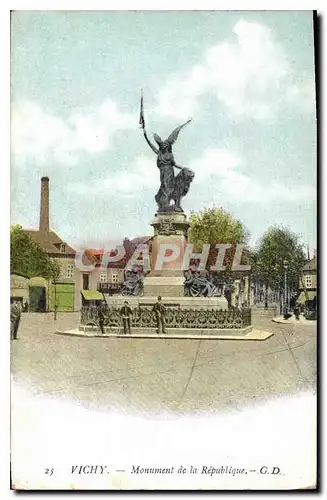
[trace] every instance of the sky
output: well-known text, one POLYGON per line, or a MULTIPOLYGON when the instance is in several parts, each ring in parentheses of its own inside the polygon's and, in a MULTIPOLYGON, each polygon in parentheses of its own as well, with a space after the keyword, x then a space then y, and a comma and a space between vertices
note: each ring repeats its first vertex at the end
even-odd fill
POLYGON ((37 228, 39 223, 40 179, 44 174, 50 177, 50 225, 68 243, 98 245, 105 241, 153 234, 150 224, 157 208, 154 198, 160 183, 155 156, 146 143, 139 125, 140 92, 143 88, 146 129, 151 137, 155 132, 165 139, 176 126, 192 117, 192 121, 181 133, 173 148, 176 162, 195 171, 195 178, 182 205, 187 214, 207 207, 220 206, 242 221, 250 233, 253 245, 271 225, 284 225, 299 235, 301 241, 312 249, 316 248, 316 128, 313 23, 311 11, 292 12, 246 11, 135 12, 17 11, 12 14, 11 31, 11 223, 18 223, 27 228, 37 228))

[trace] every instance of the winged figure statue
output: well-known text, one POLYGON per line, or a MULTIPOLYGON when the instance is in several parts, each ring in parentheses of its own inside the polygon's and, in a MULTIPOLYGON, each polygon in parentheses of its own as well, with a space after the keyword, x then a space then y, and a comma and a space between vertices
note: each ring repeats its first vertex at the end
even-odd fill
POLYGON ((158 207, 158 213, 174 211, 183 212, 181 205, 181 198, 186 195, 189 190, 192 181, 194 177, 194 173, 191 169, 178 165, 175 161, 172 149, 173 144, 175 143, 181 130, 192 121, 190 120, 175 128, 165 141, 157 133, 153 134, 156 144, 155 146, 149 139, 145 129, 143 110, 143 98, 141 104, 140 124, 141 124, 146 141, 151 149, 157 156, 157 166, 160 172, 160 187, 155 197, 158 207), (175 175, 174 168, 180 169, 179 175, 175 175))

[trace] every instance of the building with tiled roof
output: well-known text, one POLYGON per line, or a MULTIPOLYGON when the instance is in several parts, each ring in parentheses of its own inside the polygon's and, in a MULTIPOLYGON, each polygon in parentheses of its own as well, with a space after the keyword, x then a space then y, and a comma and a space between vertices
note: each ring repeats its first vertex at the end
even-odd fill
POLYGON ((59 311, 72 311, 80 309, 81 301, 81 290, 83 283, 81 272, 77 268, 75 264, 75 250, 56 233, 50 228, 49 205, 49 177, 42 177, 41 182, 40 217, 39 229, 24 229, 24 232, 47 253, 49 257, 58 263, 60 268, 60 275, 56 283, 50 283, 42 277, 31 279, 29 285, 29 311, 50 311, 56 309, 59 311), (44 298, 40 300, 41 295, 44 298))
MULTIPOLYGON (((118 260, 109 260, 105 267, 101 266, 104 253, 104 249, 86 249, 83 255, 83 264, 90 267, 90 271, 88 274, 88 278, 85 277, 85 282, 88 281, 88 287, 92 290, 97 290, 106 293, 119 293, 125 278, 125 268, 139 245, 145 244, 149 244, 152 237, 147 236, 133 238, 132 240, 125 238, 122 243, 125 251, 124 256, 118 260)), ((110 254, 111 258, 115 256, 115 253, 113 250, 110 254)))
POLYGON ((140 245, 145 244, 149 244, 151 239, 152 239, 152 236, 141 236, 143 237, 138 237, 134 238, 131 240, 130 241, 134 247, 135 248, 140 245))
POLYGON ((74 249, 60 238, 57 234, 53 231, 46 232, 34 229, 24 229, 24 232, 44 250, 50 257, 63 256, 63 255, 74 258, 76 253, 74 249))
POLYGON ((314 257, 305 264, 302 269, 303 272, 316 272, 317 268, 317 260, 315 255, 314 257))

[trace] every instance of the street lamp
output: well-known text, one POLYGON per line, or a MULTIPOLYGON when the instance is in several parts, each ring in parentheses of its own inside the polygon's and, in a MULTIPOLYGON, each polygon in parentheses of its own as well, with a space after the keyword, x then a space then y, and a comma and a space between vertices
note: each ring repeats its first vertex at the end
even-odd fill
POLYGON ((276 263, 273 268, 274 274, 274 285, 273 283, 274 289, 274 300, 279 306, 279 314, 282 315, 283 313, 284 306, 284 302, 280 284, 280 276, 281 268, 280 264, 276 263))
POLYGON ((287 291, 287 279, 288 261, 286 260, 285 259, 283 263, 284 269, 284 315, 287 314, 288 310, 287 291))

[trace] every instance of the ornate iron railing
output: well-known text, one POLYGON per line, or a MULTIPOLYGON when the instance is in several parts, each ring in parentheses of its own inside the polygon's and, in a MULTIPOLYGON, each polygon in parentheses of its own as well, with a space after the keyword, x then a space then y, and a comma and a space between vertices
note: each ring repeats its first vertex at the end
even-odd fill
MULTIPOLYGON (((226 310, 204 309, 182 309, 178 307, 166 307, 165 322, 167 328, 186 328, 191 329, 195 328, 204 329, 208 328, 215 329, 237 329, 246 327, 251 325, 251 309, 232 309, 226 310)), ((156 328, 156 319, 151 307, 140 307, 132 310, 131 321, 131 326, 139 328, 156 328)), ((81 325, 93 325, 98 327, 99 325, 97 308, 93 306, 83 306, 81 310, 81 325)), ((111 327, 122 327, 122 320, 119 308, 109 307, 105 318, 104 325, 111 327)))

